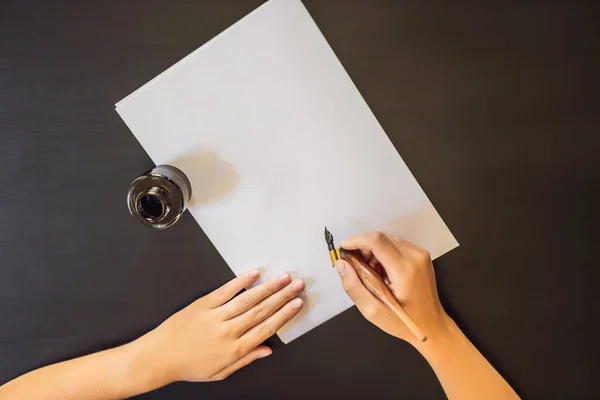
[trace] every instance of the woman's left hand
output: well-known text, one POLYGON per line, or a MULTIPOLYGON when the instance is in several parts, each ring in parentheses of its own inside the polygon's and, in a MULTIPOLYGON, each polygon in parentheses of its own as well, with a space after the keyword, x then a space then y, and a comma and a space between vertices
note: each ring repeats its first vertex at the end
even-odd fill
POLYGON ((176 381, 210 381, 222 379, 259 358, 266 357, 272 353, 270 348, 261 344, 297 314, 304 304, 298 296, 304 290, 304 282, 300 280, 292 282, 290 276, 285 273, 271 280, 256 286, 235 297, 241 290, 248 287, 258 279, 259 271, 255 270, 233 279, 220 288, 196 301, 172 316, 154 330, 130 344, 143 357, 135 357, 142 363, 147 365, 152 372, 152 380, 158 380, 160 386, 176 381))

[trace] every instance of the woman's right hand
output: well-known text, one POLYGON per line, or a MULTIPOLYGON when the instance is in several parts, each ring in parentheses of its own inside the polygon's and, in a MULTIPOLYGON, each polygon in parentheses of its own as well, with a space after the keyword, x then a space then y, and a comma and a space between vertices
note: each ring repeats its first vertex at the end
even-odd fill
MULTIPOLYGON (((449 319, 439 300, 431 257, 427 251, 397 237, 378 232, 357 235, 341 242, 341 247, 350 250, 359 250, 367 262, 382 276, 396 298, 406 311, 429 338, 444 332, 448 325, 449 319)), ((370 293, 360 280, 351 265, 343 260, 338 260, 336 267, 342 279, 343 287, 365 318, 389 334, 405 340, 415 346, 419 342, 402 321, 386 306, 370 293)))
POLYGON ((428 252, 406 241, 391 235, 380 233, 366 233, 349 238, 341 243, 342 247, 349 250, 359 250, 367 262, 381 275, 399 302, 427 337, 427 341, 421 343, 396 315, 366 289, 358 277, 352 266, 343 260, 337 261, 336 266, 341 276, 344 288, 364 316, 371 322, 386 332, 410 343, 424 356, 431 366, 443 387, 448 399, 472 400, 484 398, 490 400, 516 400, 520 398, 503 378, 470 342, 446 313, 439 300, 431 258, 428 252))

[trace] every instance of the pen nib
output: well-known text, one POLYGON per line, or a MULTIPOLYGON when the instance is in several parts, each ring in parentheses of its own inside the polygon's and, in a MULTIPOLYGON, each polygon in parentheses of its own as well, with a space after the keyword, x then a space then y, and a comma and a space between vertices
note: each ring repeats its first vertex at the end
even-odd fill
POLYGON ((325 226, 324 234, 325 240, 327 244, 329 249, 331 250, 335 248, 334 244, 334 240, 333 236, 329 230, 325 226))

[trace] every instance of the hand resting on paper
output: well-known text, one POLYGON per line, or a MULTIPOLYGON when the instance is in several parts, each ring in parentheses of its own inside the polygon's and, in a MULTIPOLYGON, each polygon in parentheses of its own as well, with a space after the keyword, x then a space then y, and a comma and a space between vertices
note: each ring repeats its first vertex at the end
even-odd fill
POLYGON ((252 288, 234 298, 243 289, 248 287, 258 279, 260 273, 256 270, 233 279, 215 291, 201 298, 169 318, 155 329, 129 344, 76 359, 48 366, 28 373, 0 387, 0 400, 17 399, 118 399, 130 397, 165 385, 175 381, 211 381, 224 379, 232 373, 258 359, 271 354, 271 349, 261 344, 298 313, 303 304, 298 295, 304 290, 304 281, 298 280, 291 282, 288 273, 252 288))
POLYGON ((341 242, 341 247, 350 250, 359 250, 365 259, 383 278, 399 302, 428 338, 425 342, 419 342, 396 315, 367 290, 350 264, 342 259, 337 262, 336 267, 341 277, 344 289, 366 319, 387 333, 404 340, 414 346, 427 360, 436 374, 450 400, 501 399, 518 399, 519 397, 501 376, 470 342, 446 313, 439 300, 433 266, 429 253, 413 244, 394 236, 378 232, 374 232, 354 236, 341 242))

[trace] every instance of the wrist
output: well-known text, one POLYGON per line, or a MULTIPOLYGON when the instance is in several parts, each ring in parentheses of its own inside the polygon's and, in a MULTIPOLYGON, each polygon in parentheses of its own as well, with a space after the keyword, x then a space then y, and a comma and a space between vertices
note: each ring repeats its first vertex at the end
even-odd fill
POLYGON ((143 393, 156 389, 169 384, 172 382, 164 366, 164 362, 155 357, 155 349, 158 347, 151 332, 125 345, 121 348, 125 355, 123 356, 127 359, 128 373, 132 384, 133 390, 136 394, 143 393))
POLYGON ((445 313, 440 317, 440 321, 433 330, 427 332, 427 340, 423 342, 413 341, 411 344, 427 359, 439 353, 453 344, 460 340, 462 333, 454 321, 445 313))

